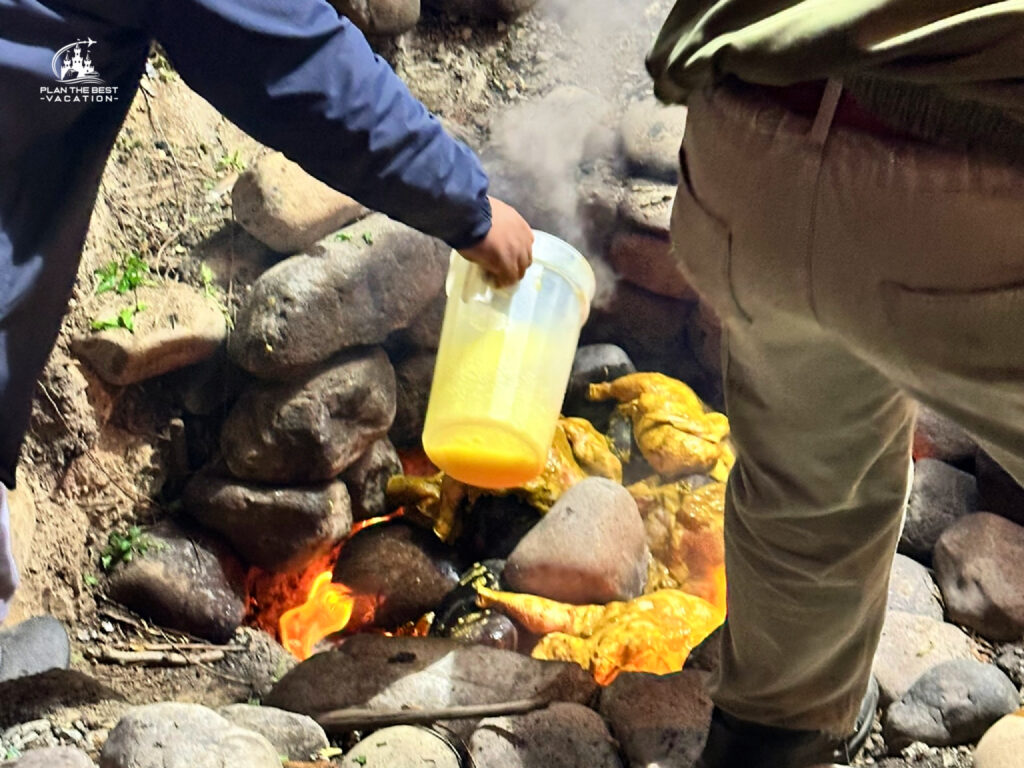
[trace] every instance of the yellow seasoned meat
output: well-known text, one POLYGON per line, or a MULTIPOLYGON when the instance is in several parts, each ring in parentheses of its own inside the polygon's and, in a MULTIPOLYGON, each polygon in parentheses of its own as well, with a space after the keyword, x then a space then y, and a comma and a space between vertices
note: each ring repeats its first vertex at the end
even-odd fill
POLYGON ((547 512, 563 493, 588 476, 577 462, 562 423, 556 426, 555 434, 544 469, 538 477, 510 491, 543 513, 547 512))
POLYGON ((680 670, 690 651, 723 622, 724 613, 706 601, 678 590, 666 589, 625 602, 614 602, 607 605, 570 605, 531 595, 495 591, 481 587, 478 600, 481 606, 497 608, 532 632, 544 635, 531 654, 536 658, 574 662, 591 671, 599 684, 608 685, 621 671, 635 671, 665 674, 680 670))
POLYGON ((436 535, 444 541, 451 543, 459 536, 461 522, 458 513, 464 502, 473 490, 441 472, 427 477, 400 475, 390 477, 386 489, 387 509, 392 510, 402 507, 419 514, 433 529, 436 535))
POLYGON ((610 439, 602 434, 587 420, 576 417, 562 417, 559 422, 565 432, 575 458, 583 470, 592 476, 604 477, 618 482, 622 482, 622 462, 613 454, 610 439))
POLYGON ((619 407, 631 417, 637 443, 644 457, 659 474, 667 477, 707 473, 714 469, 722 455, 722 442, 729 432, 728 420, 724 415, 715 412, 694 414, 686 403, 663 399, 660 394, 648 393, 619 407))
POLYGON ((663 401, 670 400, 677 402, 681 408, 694 415, 700 414, 705 410, 700 400, 690 387, 683 382, 660 373, 648 373, 641 372, 626 375, 611 382, 596 383, 589 386, 588 398, 595 401, 614 399, 621 403, 626 403, 647 394, 658 395, 663 401))

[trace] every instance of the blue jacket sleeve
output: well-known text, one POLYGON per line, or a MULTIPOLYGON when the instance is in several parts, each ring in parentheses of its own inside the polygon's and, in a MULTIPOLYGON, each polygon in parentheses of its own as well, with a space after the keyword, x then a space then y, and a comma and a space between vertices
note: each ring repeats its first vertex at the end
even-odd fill
POLYGON ((230 119, 260 141, 285 153, 312 175, 366 205, 461 249, 476 243, 488 233, 491 223, 487 177, 472 150, 446 134, 438 120, 412 95, 386 62, 374 54, 358 29, 323 0, 150 0, 147 29, 164 47, 184 80, 230 119))

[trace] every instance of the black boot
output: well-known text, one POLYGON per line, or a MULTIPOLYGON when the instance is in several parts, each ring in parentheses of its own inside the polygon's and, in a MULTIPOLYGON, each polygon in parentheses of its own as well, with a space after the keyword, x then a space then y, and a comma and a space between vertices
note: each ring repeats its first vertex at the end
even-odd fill
POLYGON ((850 762, 863 746, 870 732, 878 702, 878 687, 873 678, 857 719, 854 733, 845 740, 837 740, 820 732, 795 730, 767 726, 742 720, 714 708, 707 742, 695 768, 804 768, 850 762))

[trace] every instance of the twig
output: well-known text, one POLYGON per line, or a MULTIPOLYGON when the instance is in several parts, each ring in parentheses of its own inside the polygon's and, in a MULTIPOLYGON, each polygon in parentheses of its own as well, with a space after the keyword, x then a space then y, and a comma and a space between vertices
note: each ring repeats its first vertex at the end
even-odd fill
POLYGON ((152 666, 181 667, 216 662, 224 659, 225 653, 221 650, 207 651, 191 656, 182 653, 161 651, 126 651, 104 647, 97 649, 87 648, 84 654, 102 663, 117 664, 121 666, 152 666))
POLYGON ((330 711, 316 717, 317 722, 327 731, 336 733, 399 725, 428 724, 440 720, 470 719, 497 716, 523 714, 548 707, 551 702, 548 698, 536 698, 489 704, 451 706, 426 709, 386 710, 377 710, 361 708, 353 708, 330 711))
POLYGON ((221 651, 225 653, 236 653, 245 651, 247 648, 241 645, 220 645, 204 643, 185 643, 181 644, 169 643, 145 643, 140 646, 147 651, 175 651, 181 653, 195 651, 221 651))

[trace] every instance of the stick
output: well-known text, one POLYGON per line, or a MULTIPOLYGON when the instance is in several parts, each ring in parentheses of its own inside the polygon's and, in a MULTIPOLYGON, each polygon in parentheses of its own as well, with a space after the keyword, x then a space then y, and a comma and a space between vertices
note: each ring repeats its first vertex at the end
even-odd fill
POLYGON ((387 710, 377 710, 357 708, 341 709, 324 713, 314 718, 325 730, 336 733, 398 725, 427 724, 440 720, 468 719, 508 715, 523 714, 548 707, 551 702, 545 698, 532 698, 523 700, 490 704, 462 705, 429 709, 387 710))
POLYGON ((123 666, 157 666, 180 667, 210 663, 222 660, 225 656, 224 651, 208 651, 188 656, 182 653, 161 651, 125 651, 109 648, 87 649, 85 654, 100 662, 116 664, 123 666))

